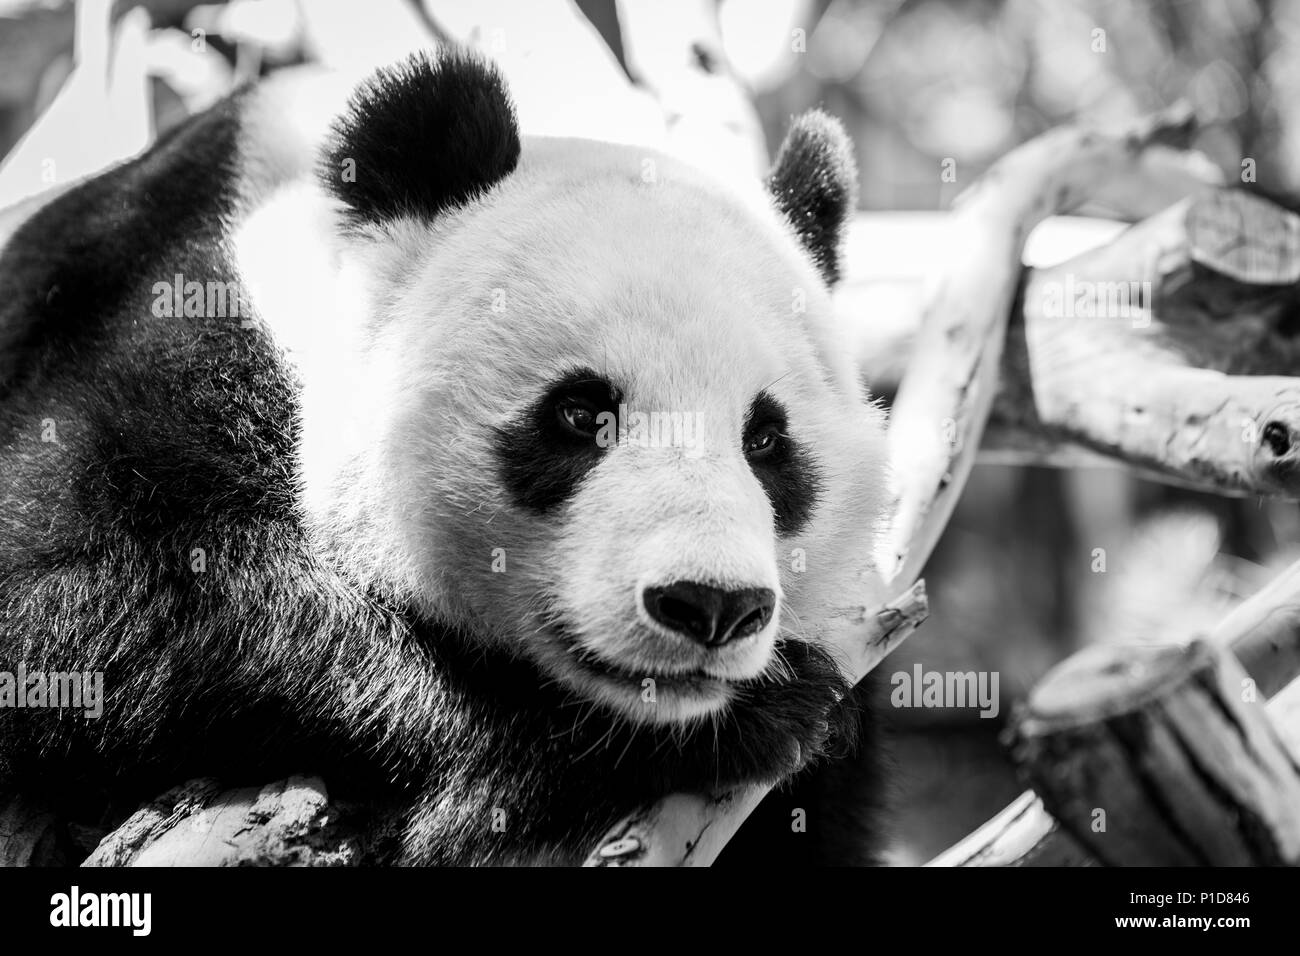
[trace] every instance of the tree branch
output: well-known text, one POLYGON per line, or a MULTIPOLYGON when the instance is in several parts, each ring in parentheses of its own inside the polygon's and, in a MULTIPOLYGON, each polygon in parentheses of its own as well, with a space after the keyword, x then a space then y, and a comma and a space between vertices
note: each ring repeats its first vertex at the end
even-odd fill
MULTIPOLYGON (((1209 645, 1231 651, 1254 683, 1260 698, 1270 698, 1266 709, 1281 740, 1272 745, 1293 753, 1300 753, 1294 742, 1300 739, 1300 708, 1295 708, 1292 691, 1300 682, 1300 577, 1300 562, 1296 562, 1260 591, 1236 607, 1208 634, 1209 645)), ((1069 860, 1074 853, 1083 863, 1090 857, 1049 813, 1038 795, 1029 790, 988 823, 931 862, 935 866, 1054 865, 1046 861, 1069 860)), ((1102 683, 1074 706, 1074 713, 1113 712, 1125 709, 1113 703, 1117 691, 1102 683), (1111 702, 1104 708, 1096 701, 1100 696, 1111 702)), ((1044 679, 1050 695, 1053 680, 1058 687, 1078 663, 1067 663, 1044 679)), ((1106 664, 1119 674, 1132 665, 1112 659, 1106 664)), ((1251 723, 1260 733, 1258 720, 1251 723)), ((1244 688, 1232 688, 1239 694, 1244 688)))
MULTIPOLYGON (((1242 190, 1205 190, 1126 230, 1110 242, 1048 269, 1026 269, 1010 325, 999 390, 982 459, 1071 466, 1109 460, 1164 481, 1230 495, 1300 496, 1300 379, 1285 377, 1300 374, 1300 342, 1291 331, 1300 306, 1300 217, 1242 190)), ((874 300, 903 304, 886 337, 862 335, 862 350, 891 359, 866 373, 885 386, 911 352, 926 353, 915 329, 921 318, 895 286, 874 295, 860 285, 847 296, 853 307, 870 310, 874 300)))
POLYGON ((356 819, 348 819, 349 808, 330 800, 322 780, 297 776, 262 787, 223 791, 215 780, 197 779, 171 790, 140 809, 101 842, 83 866, 202 866, 273 865, 328 866, 354 864, 362 858, 362 841, 356 819))
POLYGON ((1267 716, 1260 700, 1250 692, 1241 665, 1229 650, 1198 639, 1187 646, 1099 644, 1079 652, 1047 675, 1032 692, 1014 727, 1013 755, 1054 817, 1096 856, 1111 865, 1294 865, 1300 862, 1300 759, 1267 716))

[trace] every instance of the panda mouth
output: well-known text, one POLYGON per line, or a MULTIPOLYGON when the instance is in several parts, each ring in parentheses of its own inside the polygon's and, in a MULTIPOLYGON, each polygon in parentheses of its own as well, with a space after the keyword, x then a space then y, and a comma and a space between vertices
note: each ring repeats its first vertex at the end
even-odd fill
POLYGON ((702 695, 714 692, 729 682, 724 678, 713 675, 700 668, 669 672, 629 668, 601 657, 585 646, 564 626, 556 626, 553 630, 566 652, 566 663, 590 677, 601 678, 641 689, 645 680, 653 680, 658 689, 668 689, 693 695, 702 695))

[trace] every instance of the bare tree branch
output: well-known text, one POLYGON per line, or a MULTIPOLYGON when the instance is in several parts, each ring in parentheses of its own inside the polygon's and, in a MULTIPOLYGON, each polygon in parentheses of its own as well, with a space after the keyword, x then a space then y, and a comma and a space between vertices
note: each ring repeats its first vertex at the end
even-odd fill
MULTIPOLYGON (((1300 710, 1290 689, 1300 685, 1300 567, 1299 561, 1223 618, 1208 636, 1209 645, 1231 651, 1254 683, 1259 699, 1271 698, 1266 709, 1273 726, 1265 729, 1255 717, 1247 718, 1255 735, 1262 734, 1267 745, 1300 761, 1300 710)), ((991 866, 1004 865, 1041 865, 1078 855, 1083 863, 1090 857, 1046 810, 1040 797, 1029 791, 974 833, 933 860, 931 865, 991 866)), ((1042 694, 1058 697, 1050 706, 1062 710, 1061 695, 1068 694, 1073 706, 1065 709, 1090 739, 1105 732, 1096 726, 1106 720, 1101 714, 1124 714, 1130 720, 1147 706, 1140 694, 1133 690, 1126 701, 1117 699, 1126 690, 1121 676, 1144 664, 1108 657, 1101 665, 1084 663, 1091 672, 1108 669, 1112 683, 1093 681, 1088 693, 1080 694, 1074 658, 1044 680, 1042 694)), ((1110 860, 1128 859, 1130 853, 1157 853, 1157 858, 1144 857, 1146 864, 1190 858, 1189 851, 1174 843, 1119 848, 1106 841, 1110 860)), ((1265 807, 1225 807, 1216 824, 1222 828, 1224 820, 1258 812, 1272 814, 1284 831, 1293 824, 1285 811, 1274 806, 1277 791, 1262 783, 1258 789, 1265 807)), ((1210 669, 1215 687, 1222 684, 1223 674, 1232 669, 1200 656, 1166 665, 1166 669, 1185 668, 1179 686, 1195 678, 1204 682, 1210 669)), ((1205 707, 1196 706, 1179 732, 1193 736, 1220 733, 1224 728, 1197 722, 1205 707)), ((1223 745, 1224 766, 1240 753, 1229 743, 1223 745)), ((1227 773, 1241 773, 1240 781, 1251 779, 1250 769, 1235 765, 1227 773)), ((1109 646, 1101 653, 1124 656, 1130 651, 1109 646)), ((1039 767, 1039 785, 1055 788, 1055 783, 1044 783, 1046 770, 1039 767)), ((1179 779, 1170 786, 1180 793, 1188 784, 1179 779)), ((1242 685, 1227 688, 1240 700, 1242 685)), ((1233 702, 1232 713, 1246 704, 1233 702)), ((1286 774, 1274 775, 1273 780, 1286 780, 1286 774)), ((1078 748, 1073 740, 1065 752, 1078 748)), ((1168 655, 1168 646, 1156 650, 1168 655)), ((1143 759, 1154 759, 1143 750, 1143 759)), ((1186 709, 1173 719, 1180 721, 1186 709)), ((1177 792, 1168 800, 1178 801, 1177 792)))
MULTIPOLYGON (((1110 460, 1163 481, 1229 495, 1300 496, 1300 379, 1285 376, 1300 374, 1300 342, 1289 329, 1300 302, 1300 217, 1242 190, 1206 190, 1130 228, 1108 243, 1051 268, 1026 270, 1010 326, 999 391, 980 459, 1073 466, 1110 460)), ((909 317, 906 305, 890 327, 890 338, 871 337, 861 346, 891 361, 868 371, 882 385, 911 354, 933 348, 918 343, 919 310, 909 317)), ((873 295, 860 286, 847 296, 853 307, 871 310, 873 295)), ((884 301, 908 301, 895 290, 884 290, 884 301)))

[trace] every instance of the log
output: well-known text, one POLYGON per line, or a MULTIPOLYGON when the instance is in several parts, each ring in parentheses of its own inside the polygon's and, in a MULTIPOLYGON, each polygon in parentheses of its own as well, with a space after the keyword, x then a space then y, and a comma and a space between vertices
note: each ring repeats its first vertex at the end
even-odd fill
POLYGON ((1232 610, 1207 636, 1212 643, 1232 650, 1256 685, 1256 689, 1262 698, 1274 699, 1292 682, 1300 678, 1300 561, 1294 563, 1265 587, 1232 610))
POLYGON ((1028 277, 1023 293, 1024 353, 1032 393, 1013 403, 1028 425, 1153 471, 1231 494, 1300 495, 1300 379, 1239 373, 1260 369, 1276 371, 1283 356, 1296 349, 1276 328, 1293 298, 1300 267, 1295 238, 1300 229, 1300 217, 1242 191, 1215 190, 1190 199, 1130 229, 1104 247, 1028 277))
MULTIPOLYGON (((1232 610, 1206 635, 1210 645, 1231 651, 1253 684, 1249 689, 1261 700, 1269 698, 1267 710, 1289 751, 1300 752, 1300 562, 1296 562, 1256 593, 1232 610)), ((933 860, 930 865, 1031 865, 1037 860, 1054 859, 1064 852, 1060 845, 1065 833, 1031 790, 1026 792, 990 822, 933 860)))
POLYGON ((1293 752, 1300 752, 1300 681, 1294 681, 1269 700, 1267 708, 1276 728, 1288 741, 1293 752))
MULTIPOLYGON (((1244 190, 1207 189, 1128 229, 1109 242, 1049 268, 1026 269, 1008 332, 1007 349, 982 460, 1072 466, 1109 460, 1164 482, 1229 495, 1300 497, 1300 379, 1300 340, 1292 333, 1300 295, 1300 217, 1244 190)), ((899 280, 889 280, 875 293, 852 278, 872 268, 868 262, 850 260, 849 290, 840 294, 842 305, 875 316, 883 305, 896 313, 883 332, 856 334, 870 384, 885 391, 912 354, 933 348, 918 342, 920 319, 914 296, 899 280)), ((842 317, 853 336, 851 319, 842 317)))
POLYGON ((1292 865, 1300 863, 1300 757, 1274 728, 1259 701, 1242 689, 1251 683, 1232 652, 1199 639, 1186 646, 1097 645, 1078 653, 1050 673, 1032 693, 1014 730, 1013 753, 1054 818, 1096 857, 1110 865, 1292 865))
POLYGON ((1065 866, 1096 866, 1096 860, 1066 832, 1047 811, 1040 797, 1032 791, 1026 791, 1014 802, 968 837, 924 865, 934 867, 1065 866))
POLYGON ((297 776, 265 786, 223 791, 217 781, 207 778, 193 780, 164 794, 138 810, 99 844, 83 866, 227 866, 248 865, 339 866, 360 863, 364 856, 364 841, 348 806, 332 802, 320 778, 297 776))
POLYGON ((1008 323, 1018 287, 1024 243, 1030 231, 1050 215, 1072 210, 1114 179, 1140 175, 1146 148, 1188 138, 1193 120, 1185 110, 1175 109, 1147 119, 1123 136, 1114 137, 1070 127, 1056 129, 1008 153, 957 200, 945 264, 926 302, 913 356, 892 407, 889 434, 891 463, 901 485, 898 506, 881 561, 887 577, 906 582, 914 581, 946 525, 974 460, 995 396, 1008 323))

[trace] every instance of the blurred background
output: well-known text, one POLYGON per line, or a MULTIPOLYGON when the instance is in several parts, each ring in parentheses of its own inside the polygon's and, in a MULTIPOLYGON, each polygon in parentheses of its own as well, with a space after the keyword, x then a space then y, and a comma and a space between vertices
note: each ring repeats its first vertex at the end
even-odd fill
MULTIPOLYGON (((1266 0, 759 0, 461 2, 240 0, 232 3, 0 0, 0 207, 123 158, 243 82, 306 63, 360 71, 415 47, 451 40, 476 45, 506 63, 527 129, 669 143, 723 168, 760 170, 793 114, 818 105, 842 119, 857 145, 863 219, 881 234, 946 208, 958 191, 1007 150, 1054 125, 1075 120, 1109 124, 1185 99, 1202 122, 1196 145, 1232 181, 1249 165, 1260 186, 1283 196, 1300 188, 1300 3, 1266 0)), ((952 709, 888 711, 897 743, 898 837, 895 862, 920 863, 967 834, 1022 791, 997 738, 1014 704, 1052 664, 1087 642, 1191 637, 1300 553, 1300 515, 1294 503, 1223 499, 1151 484, 1116 468, 1053 469, 980 465, 927 571, 932 617, 880 670, 979 670, 999 673, 1003 708, 993 721, 952 709)), ((888 399, 892 381, 869 383, 888 399)))

